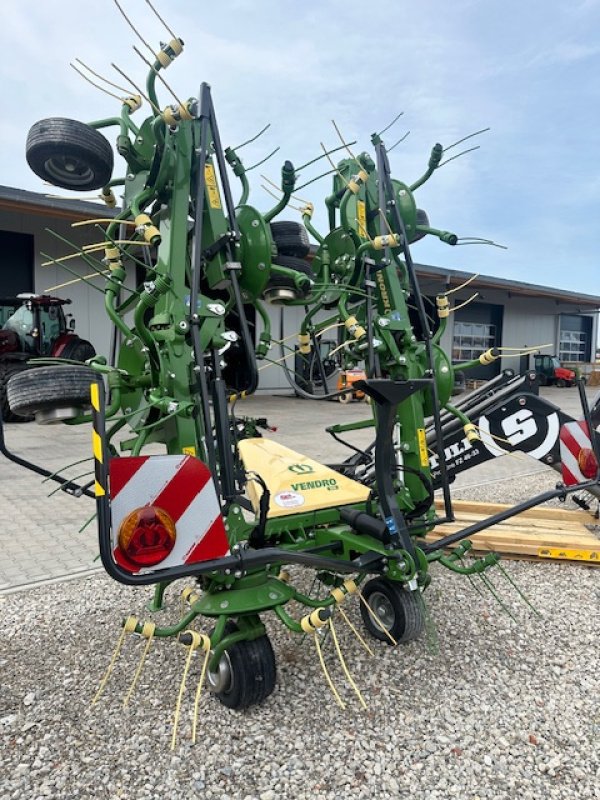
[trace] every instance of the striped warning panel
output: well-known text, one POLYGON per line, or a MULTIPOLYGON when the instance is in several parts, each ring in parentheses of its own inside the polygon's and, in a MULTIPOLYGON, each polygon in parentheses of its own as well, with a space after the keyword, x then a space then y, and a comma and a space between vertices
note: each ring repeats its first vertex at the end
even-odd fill
POLYGON ((560 431, 560 453, 563 479, 566 485, 573 485, 587 480, 580 468, 579 457, 582 450, 591 450, 592 446, 586 421, 582 420, 564 424, 560 431))
POLYGON ((229 552, 228 542, 214 484, 208 467, 196 458, 189 455, 164 455, 114 458, 110 461, 109 480, 111 504, 111 541, 115 561, 130 572, 140 572, 121 553, 118 544, 119 527, 125 518, 134 510, 149 506, 154 506, 166 512, 176 525, 176 538, 173 548, 166 558, 152 569, 163 569, 207 560, 225 555, 229 552))

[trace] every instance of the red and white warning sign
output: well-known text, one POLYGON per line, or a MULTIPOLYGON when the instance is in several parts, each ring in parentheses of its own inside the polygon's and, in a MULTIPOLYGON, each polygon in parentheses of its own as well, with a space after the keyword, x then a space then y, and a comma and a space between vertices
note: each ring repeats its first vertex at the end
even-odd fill
POLYGON ((560 429, 560 453, 562 468, 562 474, 565 485, 573 485, 597 477, 598 467, 594 454, 587 424, 584 420, 565 423, 560 429))
POLYGON ((114 560, 122 567, 132 573, 179 566, 221 557, 229 552, 228 542, 215 488, 208 467, 196 458, 188 455, 166 455, 112 458, 109 467, 111 510, 111 537, 114 560))

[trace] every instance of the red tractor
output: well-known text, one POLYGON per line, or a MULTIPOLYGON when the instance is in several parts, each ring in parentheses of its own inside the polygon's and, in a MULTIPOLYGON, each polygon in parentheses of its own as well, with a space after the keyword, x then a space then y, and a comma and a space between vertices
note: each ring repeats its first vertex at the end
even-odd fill
POLYGON ((555 385, 558 387, 569 387, 573 386, 576 379, 576 375, 574 371, 564 367, 560 363, 559 359, 555 355, 539 354, 534 355, 535 370, 542 386, 555 385))
POLYGON ((8 380, 16 373, 28 368, 28 359, 38 357, 58 357, 81 362, 94 356, 95 350, 91 343, 73 333, 74 319, 68 325, 63 306, 72 301, 44 295, 26 293, 9 298, 0 298, 0 405, 4 421, 26 421, 30 418, 15 415, 9 410, 6 394, 8 380))

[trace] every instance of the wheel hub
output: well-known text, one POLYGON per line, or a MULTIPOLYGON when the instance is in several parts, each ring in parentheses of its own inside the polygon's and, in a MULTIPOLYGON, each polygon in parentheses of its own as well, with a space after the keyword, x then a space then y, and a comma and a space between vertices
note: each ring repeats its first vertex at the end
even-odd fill
POLYGON ((373 592, 369 598, 369 604, 379 620, 386 630, 390 630, 393 626, 395 619, 394 609, 388 597, 386 597, 382 592, 373 592))
POLYGON ((209 690, 214 693, 218 693, 230 691, 233 686, 233 673, 229 656, 226 650, 221 657, 216 671, 207 670, 207 686, 209 690))

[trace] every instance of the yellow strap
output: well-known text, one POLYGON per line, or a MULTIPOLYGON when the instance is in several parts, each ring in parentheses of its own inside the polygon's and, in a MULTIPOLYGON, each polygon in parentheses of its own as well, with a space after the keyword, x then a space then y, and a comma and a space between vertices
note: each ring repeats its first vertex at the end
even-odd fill
POLYGON ((288 572, 289 571, 281 570, 278 576, 279 580, 285 583, 288 583, 291 577, 290 573, 288 572))
POLYGON ((120 252, 118 248, 113 246, 105 246, 105 255, 106 259, 111 260, 116 260, 120 259, 120 252))
POLYGON ((446 295, 438 295, 436 298, 436 304, 438 313, 438 317, 441 319, 449 317, 450 311, 450 306, 449 301, 446 295))
POLYGON ((140 227, 151 224, 151 219, 146 213, 141 213, 135 217, 135 223, 136 227, 140 227))
POLYGON ((180 55, 183 50, 183 42, 178 38, 174 38, 169 41, 168 45, 175 55, 176 56, 180 55))
POLYGON ((167 68, 174 58, 167 54, 164 50, 160 50, 156 55, 156 60, 160 63, 163 68, 167 68))
POLYGON ((124 707, 128 705, 130 701, 142 671, 145 660, 150 648, 156 626, 153 622, 146 622, 143 626, 141 635, 147 639, 142 655, 130 687, 124 699, 123 704, 124 707))
POLYGON ((107 669, 101 680, 99 687, 91 703, 92 707, 98 701, 104 690, 120 653, 126 634, 131 633, 135 630, 138 621, 136 617, 131 616, 126 619, 119 637, 114 651, 107 669))
POLYGON ((137 95, 132 95, 123 99, 123 103, 129 107, 132 113, 139 109, 142 105, 142 99, 140 95, 136 94, 137 95))
POLYGON ((352 594, 358 592, 358 587, 356 583, 353 579, 347 579, 343 585, 348 594, 352 594))
POLYGON ((341 588, 337 587, 330 590, 330 593, 334 598, 338 604, 344 602, 346 595, 344 591, 341 588))
POLYGON ((469 442, 478 441, 480 440, 480 436, 478 434, 476 425, 472 423, 468 423, 463 426, 463 428, 469 442))
POLYGON ((311 352, 311 339, 310 334, 306 334, 298 333, 299 348, 298 349, 300 354, 307 354, 311 352))
POLYGON ((479 356, 479 360, 482 365, 488 365, 494 362, 499 356, 493 354, 492 348, 484 352, 479 356))
POLYGON ((387 247, 395 247, 399 246, 400 242, 400 237, 395 234, 385 234, 380 236, 376 236, 372 241, 372 245, 375 250, 381 250, 387 247))
POLYGON ((343 671, 349 683, 356 694, 363 708, 367 711, 367 705, 350 672, 348 668, 345 660, 342 654, 337 635, 332 620, 330 620, 330 629, 335 648, 343 671))
POLYGON ((360 600, 364 605, 375 622, 376 624, 387 637, 395 647, 398 643, 388 630, 385 627, 375 612, 364 597, 364 595, 359 590, 358 595, 360 600))
POLYGON ((314 635, 314 640, 320 663, 325 677, 330 689, 335 697, 336 701, 341 708, 345 711, 345 705, 340 696, 332 680, 325 663, 319 639, 319 635, 315 630, 314 635))
POLYGON ((305 206, 301 208, 301 214, 302 216, 306 216, 310 219, 312 218, 314 211, 314 205, 311 203, 306 203, 306 205, 305 206))

